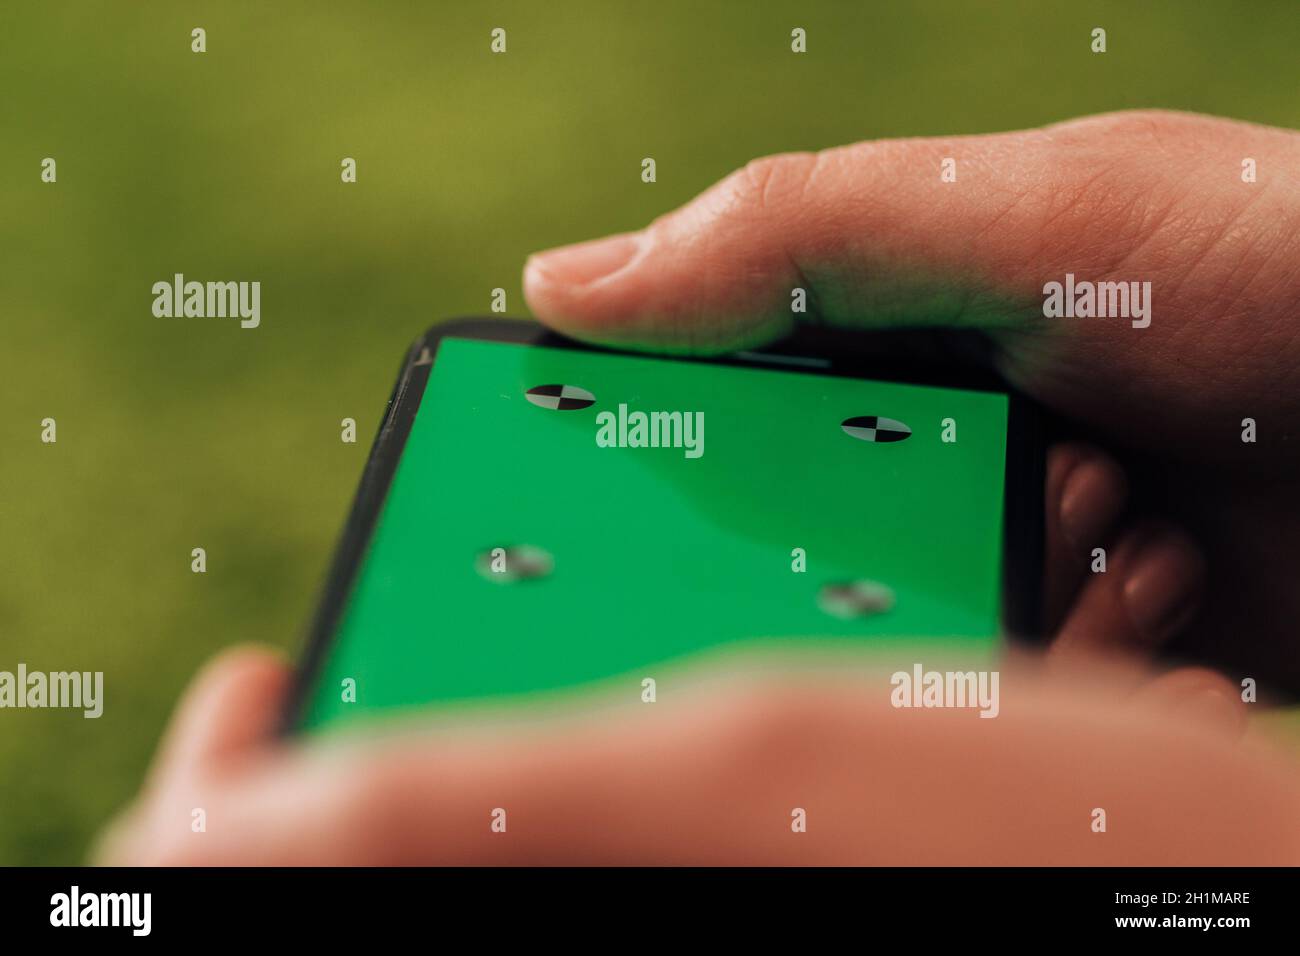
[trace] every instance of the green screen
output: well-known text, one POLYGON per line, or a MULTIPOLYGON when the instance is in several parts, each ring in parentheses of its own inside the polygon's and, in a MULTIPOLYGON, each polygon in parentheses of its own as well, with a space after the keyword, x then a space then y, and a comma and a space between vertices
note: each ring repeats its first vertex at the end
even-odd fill
POLYGON ((769 647, 862 645, 911 663, 920 641, 987 654, 999 630, 1002 508, 1008 398, 994 393, 474 340, 443 339, 389 493, 306 712, 305 726, 318 727, 403 709, 536 695, 625 678, 638 683, 652 668, 706 650, 752 640, 769 647), (698 458, 679 447, 602 447, 597 440, 601 412, 617 413, 621 404, 632 411, 702 413, 704 428, 698 458), (824 586, 864 580, 884 585, 894 595, 890 609, 854 618, 830 613, 820 598, 824 586), (483 555, 526 546, 549 554, 549 573, 521 578, 492 571, 483 555), (883 416, 911 427, 910 438, 890 442, 857 440, 840 426, 855 416, 883 416), (540 408, 525 393, 536 386, 576 385, 595 398, 585 409, 540 408), (355 681, 355 701, 341 691, 348 677, 355 681))

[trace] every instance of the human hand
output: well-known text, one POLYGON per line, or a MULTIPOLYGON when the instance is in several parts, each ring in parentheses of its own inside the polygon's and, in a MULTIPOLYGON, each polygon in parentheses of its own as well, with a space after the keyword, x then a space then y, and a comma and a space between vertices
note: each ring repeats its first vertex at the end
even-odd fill
POLYGON ((1126 698, 1114 683, 1061 682, 1028 672, 1004 671, 998 719, 981 721, 970 709, 900 710, 890 707, 888 677, 867 667, 778 673, 733 656, 679 681, 654 705, 583 701, 581 710, 539 719, 533 710, 467 724, 436 721, 386 735, 286 741, 275 733, 292 678, 289 668, 268 651, 246 648, 226 652, 206 669, 183 699, 139 800, 102 838, 96 859, 112 865, 701 864, 1295 864, 1300 858, 1294 814, 1300 783, 1280 762, 1225 741, 1239 726, 1239 702, 1220 678, 1206 672, 1167 673, 1126 698), (1092 832, 1093 809, 1101 807, 1113 823, 1107 834, 1092 832), (807 831, 796 835, 790 826, 796 807, 806 812, 807 831), (505 833, 491 828, 497 810, 505 811, 505 833), (204 831, 191 828, 194 810, 204 811, 204 831))
POLYGON ((792 289, 806 289, 811 321, 862 329, 936 327, 982 331, 992 344, 995 362, 1009 380, 1121 451, 1139 511, 1162 511, 1202 543, 1211 561, 1202 616, 1171 650, 1255 677, 1263 694, 1300 691, 1294 622, 1300 618, 1300 504, 1294 492, 1300 471, 1300 193, 1300 133, 1191 114, 1140 111, 1087 118, 1042 129, 996 135, 872 142, 757 160, 643 230, 532 256, 524 270, 525 291, 535 315, 565 333, 602 343, 674 351, 711 352, 758 345, 787 332, 801 316, 791 312, 792 289), (1150 282, 1150 324, 1139 329, 1127 318, 1044 318, 1044 287, 1069 273, 1081 281, 1150 282), (941 162, 956 160, 956 182, 941 182, 941 162), (1241 441, 1246 418, 1256 421, 1258 441, 1241 441), (1243 160, 1254 161, 1258 182, 1243 182, 1243 160))
MULTIPOLYGON (((1087 446, 1061 446, 1048 459, 1049 591, 1064 598, 1057 609, 1063 619, 1053 653, 1071 666, 1024 672, 994 721, 901 721, 888 706, 889 684, 868 662, 799 673, 785 660, 777 677, 741 655, 662 683, 679 688, 650 710, 576 697, 567 716, 537 724, 534 710, 493 722, 425 724, 404 734, 334 741, 281 739, 276 736, 292 678, 289 668, 267 651, 230 651, 210 666, 183 700, 138 801, 106 835, 99 856, 103 862, 123 864, 338 864, 512 862, 868 862, 974 861, 982 836, 915 847, 850 811, 857 796, 898 807, 905 829, 882 828, 892 834, 926 829, 925 814, 952 821, 944 786, 915 803, 893 785, 962 747, 988 748, 1009 762, 1022 744, 1047 748, 1035 723, 1064 701, 1090 716, 1072 732, 1088 738, 1092 722, 1178 711, 1206 739, 1197 744, 1235 765, 1236 758, 1219 742, 1242 731, 1242 706, 1222 677, 1201 670, 1149 675, 1124 666, 1111 669, 1082 696, 1079 651, 1122 646, 1133 656, 1154 648, 1179 625, 1176 619, 1151 629, 1145 548, 1157 541, 1175 552, 1192 546, 1173 529, 1114 527, 1123 499, 1122 474, 1106 456, 1087 446), (1068 555, 1083 532, 1118 538, 1114 571, 1080 584, 1068 555), (787 841, 789 807, 770 820, 771 800, 803 801, 843 816, 807 844, 787 841), (516 828, 501 840, 488 829, 489 813, 503 805, 516 828), (730 829, 708 823, 717 814, 730 820, 730 806, 745 810, 730 829), (204 810, 205 831, 190 828, 195 809, 204 810), (880 782, 879 767, 889 765, 888 786, 880 782)), ((1048 812, 1041 826, 1062 828, 1052 846, 1090 858, 1093 848, 1048 812)), ((1155 843, 1125 844, 1117 858, 1164 859, 1175 850, 1155 843)), ((1005 861, 1028 860, 1045 849, 1008 832, 1005 861)), ((1066 733, 1045 772, 1067 775, 1074 760, 1066 733)), ((1021 781, 988 781, 979 800, 994 801, 1021 781)), ((1110 744, 1130 739, 1112 726, 1110 744)), ((1171 584, 1195 588, 1192 577, 1171 584)), ((1163 574, 1181 575, 1177 561, 1163 574)))

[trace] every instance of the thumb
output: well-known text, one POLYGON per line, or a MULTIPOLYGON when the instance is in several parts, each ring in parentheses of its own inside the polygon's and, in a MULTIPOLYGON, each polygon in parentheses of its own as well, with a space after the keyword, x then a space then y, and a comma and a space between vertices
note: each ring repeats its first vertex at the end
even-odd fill
POLYGON ((272 740, 281 722, 293 672, 276 651, 256 646, 238 646, 224 651, 206 665, 186 692, 167 731, 151 774, 151 781, 155 782, 202 769, 224 758, 247 753, 272 740))
POLYGON ((153 763, 140 800, 125 809, 105 829, 92 846, 89 859, 101 865, 127 865, 152 841, 147 801, 166 793, 172 785, 193 786, 218 761, 251 753, 271 740, 278 726, 292 681, 292 672, 279 655, 269 649, 243 645, 225 650, 205 666, 184 694, 153 763))
POLYGON ((867 142, 821 151, 757 159, 643 230, 546 252, 530 258, 523 273, 526 298, 537 317, 564 333, 605 344, 691 352, 715 352, 760 344, 791 330, 797 320, 871 328, 918 326, 977 328, 990 333, 1021 387, 1070 378, 1098 389, 1150 373, 1151 358, 1176 338, 1185 365, 1203 369, 1241 358, 1242 349, 1298 348, 1281 321, 1300 289, 1293 263, 1300 253, 1300 202, 1283 173, 1300 159, 1300 136, 1288 131, 1190 114, 1142 111, 1097 116, 1041 129, 990 135, 867 142), (1044 319, 1044 285, 1069 273, 1094 281, 1150 281, 1157 314, 1152 329, 1138 331, 1124 319, 1044 319), (1262 172, 1258 182, 1243 183, 1242 156, 1253 157, 1262 172), (791 309, 795 289, 806 292, 806 314, 791 309), (1204 336, 1184 335, 1186 324, 1200 324, 1204 336))

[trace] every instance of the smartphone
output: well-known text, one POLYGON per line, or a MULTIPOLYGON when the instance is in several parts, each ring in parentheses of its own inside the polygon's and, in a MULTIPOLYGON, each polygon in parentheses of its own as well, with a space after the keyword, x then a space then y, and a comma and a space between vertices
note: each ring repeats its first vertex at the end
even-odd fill
POLYGON ((311 627, 288 722, 294 730, 314 732, 429 709, 522 701, 622 682, 639 689, 645 676, 702 653, 757 644, 798 655, 813 647, 863 648, 902 661, 931 661, 941 647, 978 655, 994 654, 1004 640, 1037 632, 1043 533, 1043 445, 1032 405, 994 378, 824 353, 794 345, 706 360, 627 353, 580 345, 523 320, 467 319, 437 325, 413 344, 400 369, 311 627))

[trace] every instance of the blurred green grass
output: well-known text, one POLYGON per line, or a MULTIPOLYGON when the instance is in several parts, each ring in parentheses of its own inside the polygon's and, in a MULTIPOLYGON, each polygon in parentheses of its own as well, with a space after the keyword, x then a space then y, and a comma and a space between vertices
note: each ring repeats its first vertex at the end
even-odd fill
POLYGON ((756 155, 877 137, 1005 130, 1125 107, 1164 106, 1300 127, 1294 68, 1300 21, 1294 1, 1099 3, 613 3, 143 3, 6 4, 0 11, 0 272, 3 573, 0 577, 0 668, 104 670, 107 705, 98 722, 64 711, 0 711, 0 863, 78 863, 93 833, 134 792, 174 700, 198 664, 223 645, 250 640, 297 646, 401 352, 414 334, 438 318, 487 311, 491 288, 505 287, 513 314, 524 313, 518 274, 527 253, 545 247, 642 225, 756 155), (232 321, 154 319, 150 285, 179 271, 192 278, 262 281, 262 328, 244 332, 232 321), (357 418, 361 441, 341 444, 339 419, 357 418), (1109 53, 1089 53, 1091 27, 1107 28, 1109 53), (489 31, 507 28, 508 54, 489 54, 489 31), (358 159, 359 183, 339 183, 342 157, 358 159), (190 548, 207 548, 209 573, 190 573, 190 548), (39 422, 58 419, 58 444, 40 444, 39 422), (789 52, 792 27, 808 30, 808 54, 789 52), (655 156, 659 182, 640 183, 640 159, 655 156), (58 184, 40 183, 40 161, 58 160, 58 184), (190 53, 192 27, 207 29, 208 53, 190 53))

